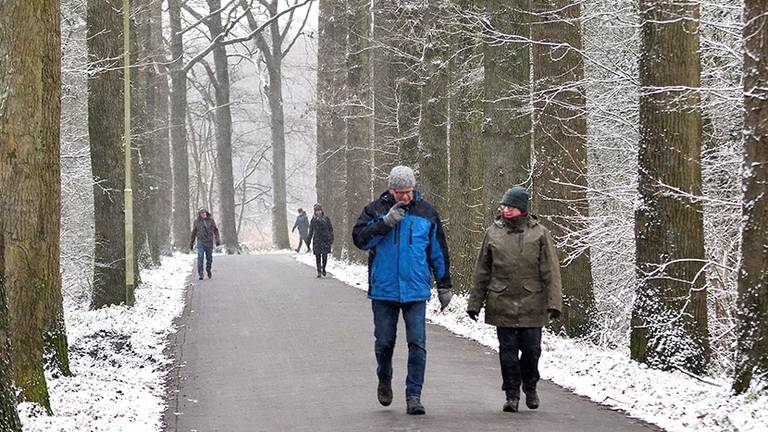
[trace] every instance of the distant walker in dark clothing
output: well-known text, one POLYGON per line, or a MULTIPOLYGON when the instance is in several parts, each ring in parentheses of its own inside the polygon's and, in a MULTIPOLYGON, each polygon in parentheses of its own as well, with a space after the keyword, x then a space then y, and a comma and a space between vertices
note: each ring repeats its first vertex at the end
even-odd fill
POLYGON ((311 243, 316 258, 317 274, 318 278, 326 276, 326 268, 328 256, 331 251, 334 238, 333 227, 330 218, 326 216, 320 204, 314 204, 314 215, 310 223, 309 230, 306 240, 308 249, 311 243))
POLYGON ((295 222, 291 232, 294 232, 298 227, 299 235, 299 243, 296 252, 299 253, 303 242, 305 243, 307 248, 307 252, 310 252, 309 242, 307 238, 308 234, 309 226, 309 221, 305 211, 301 208, 297 209, 298 215, 295 222))
POLYGON ((203 280, 203 260, 205 257, 206 265, 205 267, 209 280, 212 276, 211 270, 212 266, 212 253, 214 245, 218 246, 221 244, 220 240, 219 231, 214 220, 206 209, 202 208, 198 212, 198 216, 193 225, 190 243, 190 249, 194 249, 195 241, 197 241, 197 268, 199 279, 203 280))

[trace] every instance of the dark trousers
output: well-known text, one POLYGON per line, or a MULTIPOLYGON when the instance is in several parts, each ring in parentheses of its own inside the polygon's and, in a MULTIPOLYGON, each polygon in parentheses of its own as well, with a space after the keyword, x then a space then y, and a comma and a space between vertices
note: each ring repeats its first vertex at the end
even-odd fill
POLYGON ((420 398, 424 380, 426 361, 426 340, 425 321, 426 301, 403 303, 388 301, 372 300, 372 306, 374 321, 375 351, 378 366, 377 375, 380 380, 391 381, 392 375, 392 358, 395 346, 398 319, 401 310, 405 324, 408 347, 408 357, 406 387, 406 400, 420 398))
POLYGON ((204 267, 209 274, 211 272, 212 262, 212 255, 213 245, 206 245, 198 241, 197 246, 197 268, 198 274, 201 278, 203 275, 203 263, 204 257, 206 262, 204 267))
POLYGON ((524 392, 528 393, 535 390, 539 378, 538 364, 541 354, 542 327, 522 328, 497 327, 497 334, 499 342, 499 353, 503 383, 502 387, 508 398, 519 398, 521 383, 524 392))
POLYGON ((326 267, 327 263, 328 255, 327 253, 317 253, 315 254, 316 260, 317 273, 325 272, 326 267))
POLYGON ((306 235, 299 234, 299 243, 296 250, 298 251, 296 252, 300 251, 301 247, 302 247, 302 243, 306 245, 307 247, 307 251, 309 251, 309 245, 306 240, 306 235))

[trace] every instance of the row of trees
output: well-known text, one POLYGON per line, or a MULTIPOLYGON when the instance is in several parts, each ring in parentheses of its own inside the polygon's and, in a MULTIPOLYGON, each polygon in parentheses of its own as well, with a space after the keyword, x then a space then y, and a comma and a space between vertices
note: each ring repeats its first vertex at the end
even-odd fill
MULTIPOLYGON (((65 0, 61 2, 13 1, 0 4, 0 151, 0 402, 0 430, 19 431, 16 401, 34 402, 50 410, 44 369, 57 376, 69 374, 59 254, 69 263, 80 260, 92 269, 92 277, 79 282, 92 290, 85 296, 93 309, 125 302, 124 197, 124 99, 130 96, 134 215, 134 245, 137 267, 159 264, 161 255, 188 247, 190 228, 190 194, 201 189, 190 183, 190 160, 196 161, 198 132, 193 115, 199 105, 208 107, 201 117, 210 122, 215 140, 212 172, 218 182, 215 202, 219 207, 218 220, 228 253, 239 252, 238 232, 251 191, 246 186, 247 177, 265 158, 271 161, 275 187, 266 184, 259 192, 274 207, 276 245, 287 247, 285 140, 281 86, 282 60, 303 35, 311 1, 245 0, 235 1, 131 0, 126 10, 123 0, 65 0), (244 169, 251 171, 236 183, 233 177, 233 135, 229 76, 233 55, 258 65, 265 64, 270 75, 263 85, 270 105, 266 116, 271 124, 272 143, 252 156, 244 169), (124 57, 123 19, 127 13, 130 24, 129 57, 124 57), (123 64, 130 62, 130 95, 123 92, 123 64), (199 95, 191 110, 187 101, 190 88, 199 95), (239 213, 235 200, 235 187, 243 187, 239 213), (85 139, 85 148, 72 143, 85 139), (62 45, 62 24, 67 31, 62 45), (84 194, 81 185, 93 188, 84 194)), ((67 266, 64 278, 77 278, 67 266)))
MULTIPOLYGON (((586 337, 611 345, 630 344, 632 358, 663 369, 682 369, 699 374, 712 370, 710 341, 714 340, 724 369, 737 370, 736 390, 745 391, 752 375, 765 376, 768 356, 765 331, 768 326, 766 233, 765 130, 766 37, 764 1, 746 1, 743 22, 727 22, 724 26, 743 28, 743 40, 730 31, 702 25, 701 9, 726 19, 741 11, 738 1, 723 6, 693 1, 641 0, 637 9, 629 1, 589 4, 571 0, 401 0, 393 1, 325 0, 319 1, 317 194, 342 231, 350 227, 363 205, 384 190, 388 167, 401 163, 416 167, 420 189, 440 210, 447 231, 455 287, 466 292, 483 230, 495 215, 497 202, 505 188, 518 183, 532 188, 532 209, 554 231, 562 260, 565 304, 561 330, 571 337, 586 337), (741 260, 731 248, 724 264, 718 260, 718 248, 731 239, 721 237, 741 218, 737 211, 724 215, 718 211, 726 200, 711 198, 728 191, 707 185, 738 183, 738 172, 716 172, 726 153, 744 144, 744 199, 727 205, 743 208, 744 221, 741 260), (745 111, 743 137, 722 139, 721 129, 733 128, 733 117, 720 114, 730 106, 745 111), (701 77, 710 82, 718 78, 734 87, 705 89, 701 77), (738 326, 739 351, 736 356, 726 340, 738 326), (743 66, 744 90, 737 89, 743 66), (725 336, 710 337, 710 327, 725 336), (739 96, 727 98, 735 88, 739 96)), ((362 259, 343 231, 343 245, 335 251, 356 261, 362 259)))

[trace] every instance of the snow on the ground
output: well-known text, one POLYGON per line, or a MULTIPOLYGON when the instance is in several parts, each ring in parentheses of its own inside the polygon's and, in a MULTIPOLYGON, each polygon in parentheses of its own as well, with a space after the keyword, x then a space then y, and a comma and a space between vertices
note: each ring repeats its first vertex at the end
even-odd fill
MULTIPOLYGON (((625 412, 632 416, 660 426, 670 432, 715 432, 732 431, 747 432, 768 431, 768 392, 759 393, 754 391, 735 397, 730 392, 730 377, 696 379, 681 372, 667 372, 651 369, 642 364, 630 360, 629 350, 611 350, 598 347, 590 343, 561 337, 545 331, 542 344, 543 352, 540 362, 540 372, 542 377, 596 402, 625 412)), ((494 327, 483 323, 483 314, 476 324, 465 315, 467 296, 456 295, 444 313, 439 313, 439 304, 434 292, 427 306, 427 320, 444 327, 455 334, 472 339, 497 351, 498 343, 494 327)), ((358 289, 367 290, 367 266, 358 264, 351 264, 329 257, 327 268, 329 275, 358 289)), ((311 254, 303 253, 295 256, 299 262, 315 267, 315 257, 311 254)))
POLYGON ((53 416, 46 416, 39 406, 26 403, 20 405, 19 410, 25 432, 98 432, 102 431, 149 432, 160 432, 165 408, 165 378, 172 360, 166 350, 169 336, 175 331, 173 320, 183 312, 185 291, 194 256, 177 254, 163 259, 161 268, 144 270, 140 274, 143 282, 135 293, 135 307, 114 306, 96 310, 66 311, 66 322, 73 377, 49 377, 48 383, 53 416))

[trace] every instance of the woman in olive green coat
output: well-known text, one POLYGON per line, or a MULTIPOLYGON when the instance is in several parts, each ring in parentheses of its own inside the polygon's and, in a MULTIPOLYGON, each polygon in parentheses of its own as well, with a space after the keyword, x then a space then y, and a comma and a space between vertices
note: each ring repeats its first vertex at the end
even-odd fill
POLYGON ((501 202, 501 215, 486 231, 477 262, 474 277, 474 283, 468 303, 467 312, 471 319, 476 320, 481 309, 485 307, 485 322, 497 327, 502 378, 506 399, 503 410, 509 412, 517 412, 519 403, 521 383, 526 397, 526 405, 531 409, 537 409, 540 401, 535 387, 539 379, 538 362, 541 352, 541 340, 542 328, 551 319, 558 319, 562 306, 561 280, 559 262, 550 232, 538 222, 537 217, 527 214, 529 194, 523 187, 513 187, 506 191, 501 202))

